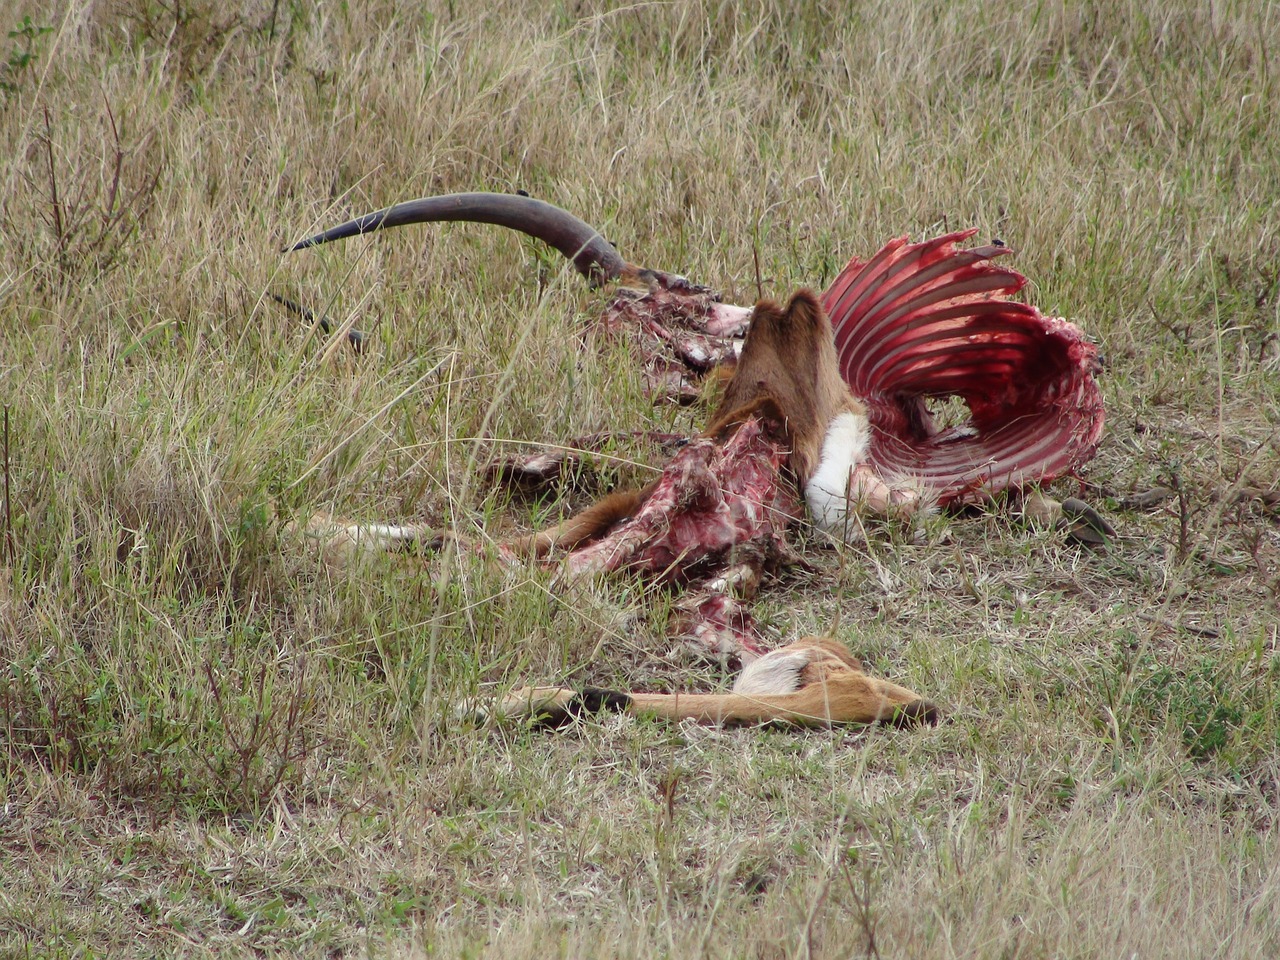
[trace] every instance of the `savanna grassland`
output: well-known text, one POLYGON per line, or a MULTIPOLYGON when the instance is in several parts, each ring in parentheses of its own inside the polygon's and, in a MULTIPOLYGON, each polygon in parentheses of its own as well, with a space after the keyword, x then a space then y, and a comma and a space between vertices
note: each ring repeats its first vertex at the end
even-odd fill
POLYGON ((0 18, 0 188, 0 395, 5 411, 0 529, 0 955, 68 957, 147 955, 753 957, 1277 957, 1280 940, 1280 7, 1259 2, 634 3, 16 1, 0 18), (282 521, 324 509, 362 520, 410 518, 498 537, 551 519, 615 483, 649 476, 662 452, 623 438, 542 499, 516 498, 484 478, 493 457, 609 430, 695 432, 708 409, 653 403, 625 350, 584 351, 578 333, 606 302, 539 244, 488 226, 422 226, 285 256, 281 245, 349 216, 431 192, 522 189, 569 209, 601 228, 629 259, 715 284, 734 303, 815 286, 889 238, 971 226, 1012 246, 1034 303, 1080 324, 1104 351, 1108 431, 1095 460, 1053 492, 1086 497, 1119 529, 1103 551, 1024 523, 1010 506, 871 526, 864 544, 837 548, 797 534, 816 571, 768 584, 754 609, 773 641, 831 630, 877 671, 942 703, 948 722, 922 731, 707 729, 612 717, 555 734, 458 722, 450 703, 536 680, 673 690, 724 685, 721 669, 674 656, 664 630, 670 597, 621 580, 568 588, 543 569, 504 570, 469 554, 375 558, 345 573, 282 533, 282 521), (295 297, 368 334, 364 355, 278 309, 269 292, 295 297))

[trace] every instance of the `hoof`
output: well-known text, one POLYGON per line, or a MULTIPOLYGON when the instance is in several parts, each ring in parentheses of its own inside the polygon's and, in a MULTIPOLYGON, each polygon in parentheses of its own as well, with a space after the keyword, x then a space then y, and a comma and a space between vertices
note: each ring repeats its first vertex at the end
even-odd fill
POLYGON ((942 711, 928 699, 918 699, 895 710, 892 716, 881 722, 900 729, 923 725, 936 725, 942 717, 942 711))

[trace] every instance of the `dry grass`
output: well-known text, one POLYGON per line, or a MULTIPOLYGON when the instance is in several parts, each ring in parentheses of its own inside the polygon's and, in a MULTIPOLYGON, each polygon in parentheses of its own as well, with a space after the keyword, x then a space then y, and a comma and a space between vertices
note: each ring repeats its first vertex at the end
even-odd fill
MULTIPOLYGON (((8 414, 0 566, 0 953, 36 956, 217 954, 549 956, 1271 957, 1279 954, 1280 542, 1274 496, 1280 449, 1280 14, 1262 3, 814 4, 773 3, 351 4, 126 0, 41 4, 18 0, 0 73, 0 390, 8 414), (580 353, 573 332, 602 303, 535 245, 486 227, 420 229, 284 257, 278 248, 315 226, 430 191, 521 188, 598 223, 630 258, 718 285, 737 302, 754 299, 757 252, 766 295, 826 282, 844 261, 894 236, 972 225, 1013 245, 1041 308, 1074 318, 1105 346, 1109 434, 1084 480, 1123 535, 1103 554, 1024 527, 1004 511, 877 528, 861 549, 813 550, 821 574, 772 586, 759 613, 779 639, 831 626, 878 670, 951 706, 952 722, 925 733, 712 731, 614 719, 560 735, 468 729, 448 722, 447 701, 483 685, 567 679, 634 685, 714 684, 717 672, 665 658, 662 600, 622 582, 557 593, 544 573, 507 576, 468 560, 380 561, 346 579, 279 539, 273 516, 328 507, 357 518, 412 517, 502 530, 562 510, 565 502, 513 503, 484 485, 478 467, 505 441, 555 442, 608 427, 689 431, 700 413, 648 404, 624 356, 580 353), (300 327, 263 298, 279 289, 373 333, 363 360, 300 327), (1176 481, 1184 496, 1145 510, 1122 506, 1128 493, 1176 481)), ((596 484, 643 472, 658 452, 636 444, 598 465, 596 484)))

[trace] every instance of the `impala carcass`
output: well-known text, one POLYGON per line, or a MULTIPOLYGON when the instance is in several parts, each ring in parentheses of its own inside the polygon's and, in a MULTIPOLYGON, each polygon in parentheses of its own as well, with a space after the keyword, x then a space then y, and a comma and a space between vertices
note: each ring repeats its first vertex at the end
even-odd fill
MULTIPOLYGON (((1052 479, 1090 459, 1100 438, 1104 412, 1095 382, 1096 350, 1074 326, 1009 298, 1026 283, 1020 275, 992 261, 1009 251, 999 246, 959 248, 971 231, 914 244, 895 239, 869 261, 852 261, 821 297, 801 290, 784 306, 764 300, 751 309, 724 304, 714 292, 678 276, 634 266, 583 221, 555 207, 523 196, 462 194, 412 201, 349 222, 295 244, 296 249, 406 223, 454 220, 494 223, 519 230, 557 248, 592 285, 614 280, 622 284, 600 324, 638 337, 654 383, 671 387, 731 362, 734 371, 708 427, 671 458, 657 480, 642 490, 614 493, 554 528, 504 545, 509 557, 556 558, 568 577, 624 570, 685 584, 686 631, 709 651, 736 656, 744 665, 765 660, 740 599, 751 596, 764 568, 794 561, 784 534, 806 511, 817 528, 840 537, 856 533, 855 509, 886 513, 961 502, 1052 479), (971 414, 962 424, 935 425, 930 403, 959 396, 971 414)), ((310 527, 332 543, 379 546, 425 535, 423 528, 328 524, 310 527)), ((524 701, 553 713, 574 703, 566 692, 534 691, 524 701)), ((936 712, 913 707, 904 715, 930 719, 936 712)), ((778 680, 770 695, 798 690, 778 680)))

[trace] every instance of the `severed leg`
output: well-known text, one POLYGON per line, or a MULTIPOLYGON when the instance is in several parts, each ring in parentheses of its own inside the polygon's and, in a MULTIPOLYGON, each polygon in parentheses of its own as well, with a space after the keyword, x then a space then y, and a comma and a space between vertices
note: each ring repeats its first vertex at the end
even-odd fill
POLYGON ((909 689, 865 673, 846 648, 830 639, 809 637, 758 658, 743 671, 729 694, 661 694, 627 693, 589 688, 582 691, 551 687, 517 688, 490 707, 465 703, 458 712, 485 720, 491 716, 498 721, 533 719, 554 727, 597 712, 608 711, 719 725, 766 723, 784 723, 802 727, 881 723, 900 727, 937 723, 941 713, 936 706, 909 689))

